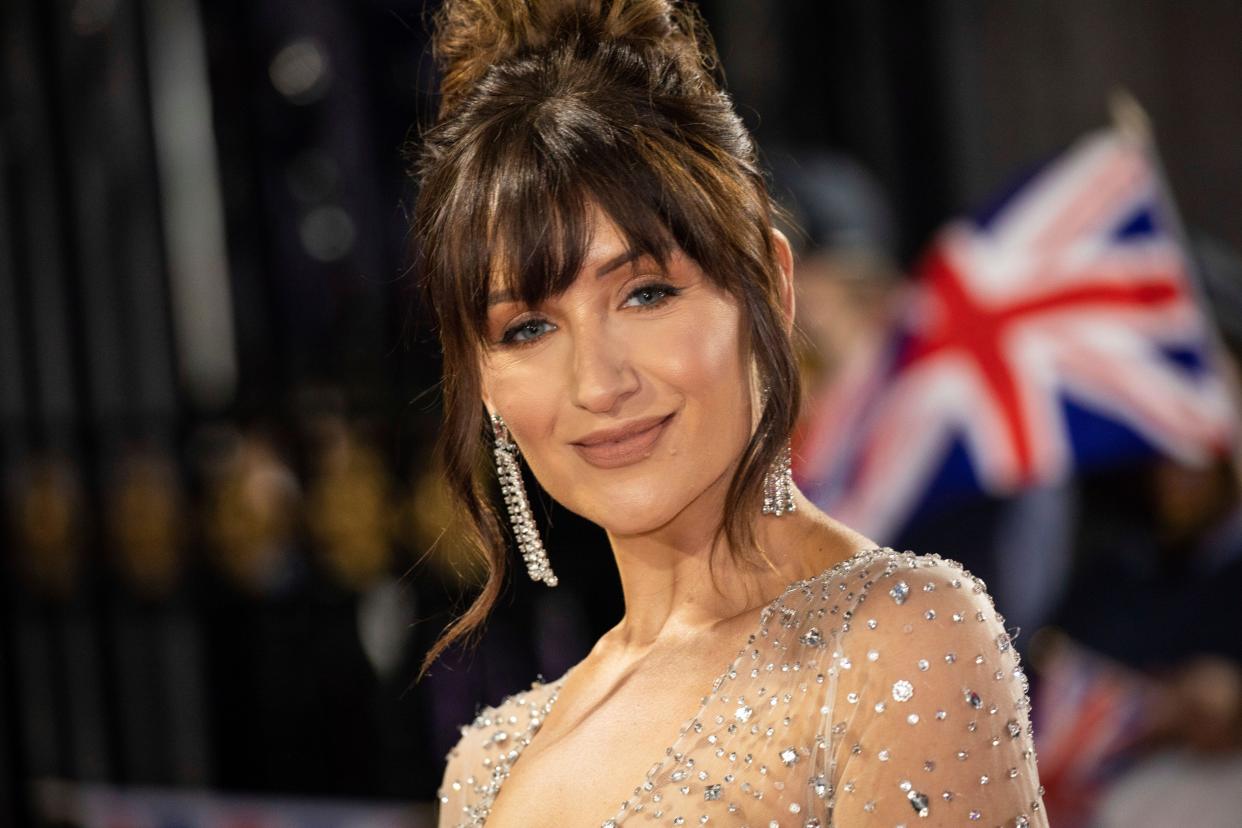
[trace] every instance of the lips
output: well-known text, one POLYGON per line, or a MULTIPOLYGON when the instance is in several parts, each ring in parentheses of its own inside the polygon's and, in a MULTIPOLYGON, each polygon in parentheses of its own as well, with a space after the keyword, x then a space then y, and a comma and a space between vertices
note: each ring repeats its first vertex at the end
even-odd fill
POLYGON ((635 421, 619 428, 594 432, 571 444, 583 459, 590 464, 600 468, 616 468, 632 464, 649 456, 654 446, 666 429, 667 425, 674 415, 670 414, 662 417, 654 417, 635 421))

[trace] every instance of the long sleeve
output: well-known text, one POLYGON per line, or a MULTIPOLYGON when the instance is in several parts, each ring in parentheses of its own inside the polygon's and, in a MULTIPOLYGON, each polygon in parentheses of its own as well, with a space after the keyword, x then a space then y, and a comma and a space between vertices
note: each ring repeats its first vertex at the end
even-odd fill
POLYGON ((931 555, 874 567, 840 636, 834 656, 835 685, 831 707, 829 774, 834 789, 832 824, 855 826, 936 825, 1046 826, 1033 748, 1026 680, 1010 636, 983 583, 955 563, 931 555))

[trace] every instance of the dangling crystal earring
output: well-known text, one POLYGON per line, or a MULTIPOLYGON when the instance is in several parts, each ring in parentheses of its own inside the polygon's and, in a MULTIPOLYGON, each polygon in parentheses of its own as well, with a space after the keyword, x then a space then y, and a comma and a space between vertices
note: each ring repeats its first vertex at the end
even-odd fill
POLYGON ((793 485, 791 463, 791 447, 787 445, 781 450, 764 476, 763 487, 764 494, 762 512, 766 514, 772 514, 779 517, 785 513, 796 511, 796 503, 793 496, 793 485))
MULTIPOLYGON (((796 503, 793 497, 793 485, 791 461, 791 448, 789 442, 776 456, 764 477, 763 484, 763 498, 762 513, 780 516, 787 512, 796 511, 796 503)), ((765 408, 770 392, 770 386, 766 385, 760 391, 761 400, 760 406, 765 408)))
POLYGON ((511 439, 506 425, 500 415, 492 414, 491 419, 495 441, 494 452, 499 482, 517 544, 527 567, 527 571, 532 580, 545 583, 549 587, 557 587, 558 581, 550 566, 542 541, 535 526, 517 461, 518 447, 511 439))

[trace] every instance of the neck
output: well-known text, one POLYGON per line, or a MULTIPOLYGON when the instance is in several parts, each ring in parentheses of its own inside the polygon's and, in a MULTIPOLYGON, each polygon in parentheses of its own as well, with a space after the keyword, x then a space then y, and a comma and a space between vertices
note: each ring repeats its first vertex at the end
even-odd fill
POLYGON ((755 534, 757 549, 735 554, 723 532, 716 533, 724 507, 724 486, 716 486, 704 493, 668 523, 650 532, 625 536, 608 534, 620 575, 625 603, 625 617, 609 635, 613 644, 626 649, 646 650, 663 638, 698 634, 767 604, 791 582, 814 575, 873 543, 822 513, 795 490, 796 510, 781 516, 756 515, 755 534))

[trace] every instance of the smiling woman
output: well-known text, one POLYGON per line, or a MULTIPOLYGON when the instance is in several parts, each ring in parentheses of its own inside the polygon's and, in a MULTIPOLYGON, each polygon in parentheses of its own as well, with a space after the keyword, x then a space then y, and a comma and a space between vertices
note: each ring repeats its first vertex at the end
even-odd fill
POLYGON ((491 306, 488 318, 489 347, 481 358, 481 398, 488 411, 501 413, 539 483, 568 508, 603 526, 612 536, 638 536, 668 524, 695 499, 722 500, 730 471, 754 433, 750 355, 744 343, 742 310, 736 299, 709 279, 692 259, 676 248, 663 264, 649 255, 631 256, 627 241, 601 210, 592 208, 581 276, 531 309, 516 299, 491 306))
POLYGON ((478 600, 446 633, 426 661, 481 624, 502 587, 509 551, 477 459, 491 440, 513 531, 532 577, 556 585, 529 513, 516 463, 521 455, 550 496, 605 529, 623 584, 626 614, 567 675, 483 711, 450 755, 441 795, 441 825, 616 825, 624 823, 756 825, 1045 824, 1030 731, 1025 675, 984 586, 951 560, 882 548, 813 507, 788 479, 788 440, 799 399, 791 346, 793 262, 787 240, 772 227, 773 209, 750 139, 719 86, 709 39, 691 10, 664 0, 446 0, 437 19, 436 50, 444 72, 441 114, 419 149, 415 232, 426 299, 436 311, 445 357, 443 455, 451 481, 490 573, 478 600))

